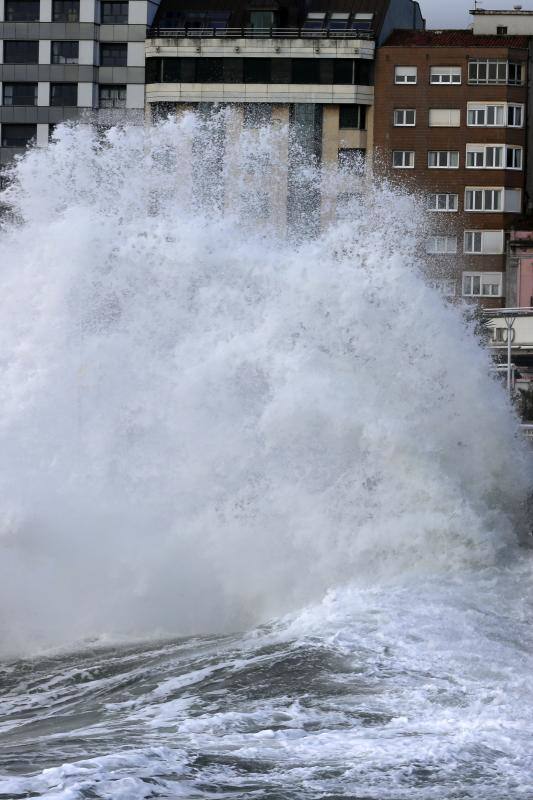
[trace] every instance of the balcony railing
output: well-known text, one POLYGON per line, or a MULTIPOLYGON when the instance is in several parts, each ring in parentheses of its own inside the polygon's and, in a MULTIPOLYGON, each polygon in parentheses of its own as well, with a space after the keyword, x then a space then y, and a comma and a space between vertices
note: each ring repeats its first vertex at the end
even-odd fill
POLYGON ((152 27, 147 29, 147 39, 162 38, 230 38, 279 39, 283 38, 296 39, 304 38, 311 39, 374 39, 374 32, 370 30, 356 29, 341 29, 327 28, 317 29, 295 28, 228 28, 206 27, 202 28, 180 27, 152 27))

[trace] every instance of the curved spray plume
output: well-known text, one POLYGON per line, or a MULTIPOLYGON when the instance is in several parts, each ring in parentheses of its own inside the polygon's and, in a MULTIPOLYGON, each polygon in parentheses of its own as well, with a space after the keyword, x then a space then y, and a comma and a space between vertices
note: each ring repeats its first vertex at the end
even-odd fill
MULTIPOLYGON (((372 582, 410 570, 431 571, 492 562, 513 542, 512 515, 528 486, 531 463, 516 439, 516 421, 488 373, 489 361, 456 309, 446 305, 424 281, 413 254, 424 224, 416 201, 378 186, 361 192, 341 221, 332 221, 320 236, 295 243, 279 233, 281 214, 265 219, 264 180, 283 176, 285 131, 271 128, 242 133, 218 170, 225 194, 212 181, 218 138, 212 124, 189 115, 150 129, 110 130, 104 138, 90 127, 63 127, 54 146, 31 152, 18 163, 9 196, 17 221, 5 225, 0 236, 0 549, 1 638, 5 649, 74 641, 100 634, 185 633, 236 629, 320 597, 327 588, 345 582, 372 582)), ((307 171, 301 185, 327 179, 307 171)))

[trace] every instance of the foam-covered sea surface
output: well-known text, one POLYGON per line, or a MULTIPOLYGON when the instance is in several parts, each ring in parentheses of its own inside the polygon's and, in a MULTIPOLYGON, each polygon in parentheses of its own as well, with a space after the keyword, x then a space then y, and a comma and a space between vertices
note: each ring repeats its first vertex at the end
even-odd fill
POLYGON ((106 799, 225 797, 384 800, 516 799, 533 797, 531 682, 531 570, 526 503, 533 477, 531 453, 472 321, 460 303, 451 304, 437 291, 431 265, 420 256, 433 225, 422 201, 353 171, 329 170, 308 160, 296 133, 274 124, 238 134, 231 108, 208 116, 189 113, 149 129, 60 126, 51 147, 29 151, 14 167, 0 237, 0 798, 106 799), (283 190, 289 185, 289 230, 283 190))

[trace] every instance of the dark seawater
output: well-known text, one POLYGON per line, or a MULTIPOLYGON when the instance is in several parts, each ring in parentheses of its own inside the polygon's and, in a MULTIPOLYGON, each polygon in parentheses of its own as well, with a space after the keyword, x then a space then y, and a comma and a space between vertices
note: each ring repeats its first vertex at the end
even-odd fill
POLYGON ((435 578, 381 590, 330 592, 321 604, 243 635, 210 636, 114 646, 86 645, 84 649, 1 664, 0 740, 1 800, 38 797, 68 800, 87 798, 213 798, 355 798, 361 800, 530 798, 533 794, 533 713, 530 702, 533 688, 533 615, 528 558, 520 568, 495 570, 443 580, 435 578))

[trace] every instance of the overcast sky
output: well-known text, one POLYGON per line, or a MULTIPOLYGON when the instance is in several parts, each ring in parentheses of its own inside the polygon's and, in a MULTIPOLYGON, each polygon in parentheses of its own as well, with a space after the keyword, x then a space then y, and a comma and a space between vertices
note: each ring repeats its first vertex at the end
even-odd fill
MULTIPOLYGON (((420 6, 428 28, 465 28, 471 23, 472 18, 468 12, 474 5, 474 0, 419 0, 420 6)), ((524 10, 533 8, 533 2, 526 3, 522 0, 500 0, 484 0, 478 4, 480 8, 489 10, 494 9, 510 9, 516 4, 521 4, 524 10)))

